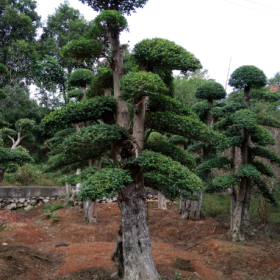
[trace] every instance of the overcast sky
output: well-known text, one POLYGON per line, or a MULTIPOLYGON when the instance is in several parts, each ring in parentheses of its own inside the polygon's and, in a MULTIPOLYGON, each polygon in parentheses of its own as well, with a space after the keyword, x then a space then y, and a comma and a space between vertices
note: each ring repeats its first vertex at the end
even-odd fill
MULTIPOLYGON (((225 85, 230 59, 232 57, 231 69, 230 73, 240 66, 245 65, 255 65, 264 71, 269 79, 276 73, 280 71, 280 41, 279 37, 280 15, 280 0, 149 0, 145 7, 128 17, 130 32, 122 34, 121 39, 122 43, 129 43, 132 48, 141 39, 159 37, 174 41, 195 55, 201 62, 204 68, 209 70, 210 77, 225 85)), ((38 13, 42 16, 42 20, 46 20, 48 15, 54 13, 55 9, 65 0, 38 0, 38 13)), ((71 6, 79 10, 87 20, 92 20, 98 14, 89 7, 76 0, 69 0, 71 6)))

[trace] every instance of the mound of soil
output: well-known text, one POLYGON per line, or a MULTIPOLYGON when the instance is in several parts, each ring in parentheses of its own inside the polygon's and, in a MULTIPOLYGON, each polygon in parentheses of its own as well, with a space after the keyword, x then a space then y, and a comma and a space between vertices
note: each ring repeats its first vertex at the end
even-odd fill
POLYGON ((15 245, 9 246, 0 245, 0 280, 35 280, 46 279, 45 277, 51 278, 52 272, 59 263, 59 257, 54 255, 43 253, 35 249, 25 246, 19 245, 15 245))

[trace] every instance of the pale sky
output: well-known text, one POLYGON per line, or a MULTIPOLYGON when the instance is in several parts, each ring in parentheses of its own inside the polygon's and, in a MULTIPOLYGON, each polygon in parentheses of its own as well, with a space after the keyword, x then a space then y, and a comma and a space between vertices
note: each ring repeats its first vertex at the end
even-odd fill
MULTIPOLYGON (((138 9, 136 13, 131 16, 127 17, 129 25, 130 33, 122 33, 121 40, 123 44, 129 42, 131 47, 143 39, 159 37, 173 41, 195 55, 201 62, 204 68, 209 70, 210 77, 225 85, 230 59, 232 57, 231 69, 230 73, 242 65, 254 65, 263 70, 269 79, 276 73, 280 71, 280 61, 279 48, 280 0, 149 0, 143 9, 138 9)), ((38 0, 38 13, 42 16, 42 20, 46 20, 48 15, 54 13, 55 8, 65 0, 38 0)), ((97 14, 91 8, 77 0, 69 0, 71 6, 79 10, 87 20, 92 20, 97 14)))

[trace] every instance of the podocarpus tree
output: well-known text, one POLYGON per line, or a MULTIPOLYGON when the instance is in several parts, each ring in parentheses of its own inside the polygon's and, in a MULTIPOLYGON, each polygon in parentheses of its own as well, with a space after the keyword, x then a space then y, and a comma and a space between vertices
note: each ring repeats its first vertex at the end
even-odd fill
MULTIPOLYGON (((231 226, 230 230, 233 240, 237 241, 244 240, 244 236, 242 233, 242 227, 247 226, 249 222, 249 207, 251 190, 255 185, 261 193, 273 203, 276 203, 268 188, 262 175, 271 177, 275 175, 272 170, 262 162, 255 158, 260 157, 268 159, 271 163, 280 165, 280 157, 275 153, 264 146, 275 144, 275 140, 270 132, 261 125, 276 127, 280 127, 280 122, 269 117, 259 116, 250 110, 250 90, 254 88, 259 88, 265 86, 266 82, 266 77, 262 71, 253 66, 242 66, 233 72, 230 79, 229 84, 237 89, 244 89, 243 103, 228 103, 221 107, 217 107, 212 110, 212 114, 220 120, 213 127, 223 132, 230 139, 231 147, 231 174, 223 175, 214 179, 212 183, 213 188, 227 188, 231 198, 231 226), (240 147, 241 161, 241 165, 236 171, 236 147, 240 147)), ((262 94, 268 90, 264 89, 255 92, 254 99, 263 100, 267 101, 273 97, 276 97, 275 93, 267 94, 262 94)))
MULTIPOLYGON (((205 81, 196 91, 195 97, 201 101, 194 104, 191 108, 199 116, 202 121, 207 123, 209 127, 212 127, 214 123, 214 119, 211 113, 211 109, 212 109, 214 105, 214 101, 219 100, 225 98, 226 93, 222 85, 214 81, 205 81)), ((181 200, 181 219, 188 219, 199 220, 201 216, 202 192, 196 192, 196 200, 181 200)), ((196 152, 201 149, 202 153, 202 161, 207 161, 208 159, 212 159, 211 154, 215 155, 216 151, 212 145, 206 144, 201 143, 197 143, 197 148, 196 152)), ((209 182, 209 178, 210 172, 206 171, 207 172, 198 172, 198 174, 205 183, 207 185, 209 182)))
POLYGON ((31 131, 35 124, 34 120, 25 119, 21 119, 16 122, 15 126, 16 130, 11 129, 7 127, 8 124, 3 121, 0 125, 1 129, 0 130, 0 183, 3 179, 6 171, 13 172, 17 169, 17 165, 22 165, 26 163, 31 162, 31 158, 29 155, 27 150, 19 146, 21 142, 24 138, 33 138, 31 131))
MULTIPOLYGON (((157 74, 146 72, 130 72, 122 78, 122 54, 124 47, 120 46, 119 33, 127 27, 126 19, 118 11, 129 13, 137 7, 141 7, 147 1, 87 1, 94 9, 101 10, 105 7, 113 9, 104 11, 95 19, 98 38, 109 36, 109 41, 87 39, 71 42, 66 46, 65 53, 74 58, 91 57, 99 58, 104 57, 109 61, 113 72, 114 90, 114 98, 110 96, 101 96, 66 107, 47 116, 42 123, 47 128, 63 127, 78 118, 92 121, 95 125, 82 128, 65 139, 61 145, 61 154, 53 160, 53 165, 57 167, 92 158, 99 158, 105 154, 110 160, 107 166, 91 175, 83 182, 79 195, 84 199, 97 199, 114 194, 118 194, 118 202, 122 215, 122 226, 119 232, 119 237, 112 258, 116 264, 121 278, 127 280, 154 280, 159 278, 154 263, 146 220, 145 207, 146 194, 144 184, 160 191, 169 198, 185 197, 191 195, 194 190, 199 190, 203 188, 203 182, 185 166, 187 159, 186 155, 178 152, 178 148, 174 144, 174 152, 167 149, 156 151, 144 149, 146 141, 145 132, 149 129, 176 134, 210 143, 214 145, 223 145, 226 137, 216 132, 200 121, 196 115, 187 107, 168 96, 169 90, 157 74), (126 102, 130 102, 133 107, 132 129, 128 129, 130 122, 126 102), (111 52, 106 51, 105 46, 111 47, 111 52)), ((191 54, 170 41, 162 41, 160 54, 162 59, 170 70, 175 69, 190 71, 201 67, 199 61, 191 54), (168 47, 170 45, 180 52, 172 52, 168 47)), ((144 46, 143 61, 149 62, 148 58, 154 59, 152 55, 154 48, 148 48, 144 46)))

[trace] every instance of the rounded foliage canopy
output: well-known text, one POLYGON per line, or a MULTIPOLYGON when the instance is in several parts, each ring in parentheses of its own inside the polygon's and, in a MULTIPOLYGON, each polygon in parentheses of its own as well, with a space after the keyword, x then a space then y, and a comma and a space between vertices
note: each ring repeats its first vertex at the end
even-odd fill
POLYGON ((83 3, 87 3, 91 8, 92 6, 93 10, 98 12, 102 10, 116 10, 125 14, 130 15, 131 12, 135 12, 136 7, 137 8, 141 8, 145 5, 148 0, 79 0, 83 3))
POLYGON ((169 40, 158 38, 148 39, 143 40, 135 46, 134 51, 134 56, 138 63, 149 67, 153 69, 160 69, 181 70, 182 72, 193 71, 202 68, 199 60, 192 54, 187 51, 182 47, 169 40))
POLYGON ((71 98, 77 98, 75 99, 79 100, 83 97, 84 93, 81 89, 75 89, 68 92, 68 97, 71 98))
POLYGON ((77 87, 86 87, 86 85, 90 84, 90 83, 94 77, 94 76, 93 72, 87 69, 78 69, 72 73, 69 79, 70 86, 71 85, 77 87))
POLYGON ((62 54, 64 57, 68 57, 72 58, 76 60, 78 59, 93 58, 99 58, 104 56, 104 47, 102 42, 100 41, 82 38, 78 40, 73 40, 67 43, 65 47, 63 47, 62 54))
POLYGON ((113 87, 113 71, 108 69, 100 71, 101 72, 97 77, 93 79, 87 91, 87 97, 92 98, 96 96, 100 96, 104 95, 104 90, 113 87))
POLYGON ((254 66, 242 66, 238 68, 233 72, 229 81, 229 85, 235 88, 236 89, 241 89, 247 87, 252 87, 257 88, 265 86, 267 83, 267 78, 263 71, 258 68, 254 66))
POLYGON ((104 10, 94 19, 95 27, 97 32, 103 34, 107 34, 107 32, 115 33, 119 33, 125 30, 128 30, 128 24, 126 19, 120 12, 113 10, 104 10))
POLYGON ((150 72, 140 71, 142 72, 131 72, 125 75, 120 82, 120 88, 122 92, 120 97, 126 100, 132 98, 144 96, 158 96, 162 94, 168 94, 168 89, 164 83, 158 75, 150 72))
POLYGON ((225 90, 221 84, 213 81, 208 81, 205 83, 196 90, 196 98, 200 99, 215 100, 219 100, 225 98, 226 94, 225 90))
POLYGON ((5 99, 7 96, 6 92, 2 89, 0 89, 0 100, 3 99, 5 99))

